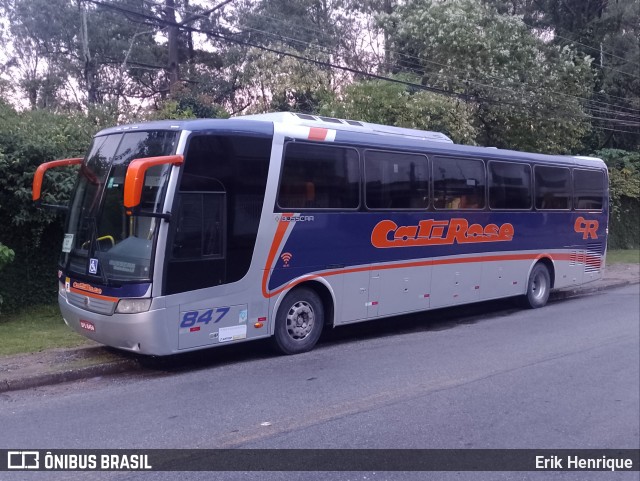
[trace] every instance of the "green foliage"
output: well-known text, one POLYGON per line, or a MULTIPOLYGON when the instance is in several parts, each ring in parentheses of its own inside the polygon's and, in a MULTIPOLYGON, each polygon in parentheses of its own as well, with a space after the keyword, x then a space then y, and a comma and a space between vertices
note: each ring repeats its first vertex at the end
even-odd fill
POLYGON ((635 199, 640 199, 640 152, 632 152, 616 149, 602 149, 594 154, 603 159, 606 163, 609 169, 611 196, 612 200, 616 200, 624 196, 635 199))
POLYGON ((13 261, 15 255, 14 251, 9 248, 1 243, 0 244, 0 271, 7 264, 13 261))
POLYGON ((589 97, 598 103, 598 107, 592 107, 590 114, 600 119, 593 119, 594 130, 584 140, 588 150, 596 150, 606 146, 629 150, 640 150, 640 130, 632 125, 639 119, 635 114, 640 108, 640 84, 638 80, 638 60, 640 56, 640 26, 638 4, 637 0, 540 0, 483 0, 503 13, 522 17, 527 25, 535 32, 541 32, 555 46, 571 45, 578 52, 595 58, 592 67, 596 80, 589 97))
POLYGON ((218 105, 216 105, 210 97, 203 95, 195 95, 188 91, 182 92, 174 99, 165 101, 160 110, 151 113, 147 115, 147 119, 151 120, 172 119, 214 118, 228 118, 229 116, 225 109, 218 105))
MULTIPOLYGON (((43 228, 55 220, 57 216, 52 212, 36 208, 31 201, 33 175, 37 167, 44 162, 65 157, 82 157, 89 144, 93 131, 84 115, 59 115, 41 110, 18 113, 6 105, 0 105, 0 181, 0 218, 3 226, 27 228, 34 238, 38 238, 43 228)), ((43 202, 54 204, 62 204, 67 201, 74 182, 75 172, 73 168, 52 170, 45 175, 43 202)))
MULTIPOLYGON (((0 290, 4 295, 4 307, 9 310, 36 302, 51 302, 57 289, 55 277, 56 265, 62 238, 62 216, 53 212, 35 207, 31 199, 33 175, 40 163, 56 159, 83 156, 89 144, 93 131, 92 123, 83 115, 58 115, 45 111, 17 112, 5 104, 0 103, 0 242, 11 246, 15 253, 15 261, 5 267, 0 278, 0 290)), ((52 204, 66 204, 77 172, 71 167, 64 169, 52 169, 46 173, 43 188, 43 201, 52 204)))
POLYGON ((594 154, 606 161, 609 171, 610 207, 610 233, 609 246, 613 248, 627 249, 640 247, 640 152, 634 152, 612 149, 603 149, 594 154))
MULTIPOLYGON (((271 52, 264 52, 253 49, 249 52, 250 63, 244 71, 246 85, 239 95, 250 99, 247 112, 254 113, 277 111, 295 111, 311 113, 317 113, 321 105, 333 98, 332 75, 330 70, 313 65, 293 57, 282 56, 271 52)), ((303 56, 318 56, 312 52, 305 52, 303 56)), ((293 49, 287 49, 293 54, 293 49)))
POLYGON ((431 0, 416 0, 398 7, 394 13, 380 17, 388 31, 393 49, 398 52, 397 63, 403 68, 421 75, 423 84, 457 92, 476 105, 475 118, 480 134, 478 140, 480 144, 512 149, 553 153, 569 153, 581 148, 581 140, 590 127, 577 97, 589 94, 592 84, 591 59, 578 56, 571 48, 547 45, 539 36, 532 34, 520 18, 499 14, 496 10, 474 0, 453 0, 446 2, 431 0))
MULTIPOLYGON (((341 98, 336 98, 322 107, 321 113, 325 115, 361 120, 375 123, 442 132, 458 143, 474 144, 477 132, 473 124, 473 111, 471 106, 455 99, 430 92, 412 89, 402 84, 376 80, 354 83, 346 88, 341 98)), ((398 79, 411 81, 416 79, 404 75, 398 79)))
MULTIPOLYGON (((0 270, 1 272, 3 267, 13 261, 15 254, 13 250, 4 245, 0 241, 0 270)), ((0 308, 3 303, 3 298, 0 293, 0 308)))

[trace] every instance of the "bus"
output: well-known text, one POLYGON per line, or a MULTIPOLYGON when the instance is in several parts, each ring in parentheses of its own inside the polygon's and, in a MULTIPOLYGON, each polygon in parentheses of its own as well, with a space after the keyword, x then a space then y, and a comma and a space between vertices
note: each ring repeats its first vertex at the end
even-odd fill
POLYGON ((40 204, 46 170, 76 163, 80 169, 67 212, 58 271, 60 308, 66 324, 82 335, 108 346, 150 355, 166 355, 268 337, 282 353, 293 354, 312 350, 325 326, 336 326, 397 315, 518 295, 529 308, 545 306, 551 289, 573 287, 602 277, 608 229, 608 173, 603 160, 587 157, 546 155, 455 144, 444 134, 305 114, 285 112, 221 119, 157 121, 104 129, 96 135, 85 157, 41 164, 34 175, 33 199, 40 204))

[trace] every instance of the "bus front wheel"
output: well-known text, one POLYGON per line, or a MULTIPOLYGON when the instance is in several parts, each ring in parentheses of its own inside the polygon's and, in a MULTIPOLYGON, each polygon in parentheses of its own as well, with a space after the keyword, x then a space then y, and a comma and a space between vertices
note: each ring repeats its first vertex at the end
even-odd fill
POLYGON ((526 307, 531 308, 539 308, 545 306, 549 297, 551 286, 551 280, 548 268, 542 263, 538 263, 533 268, 529 276, 526 293, 523 299, 526 307))
POLYGON ((286 295, 278 309, 275 322, 274 342, 276 349, 285 354, 297 354, 311 350, 317 342, 321 334, 324 322, 324 308, 321 300, 317 293, 310 288, 300 287, 293 290, 286 295))

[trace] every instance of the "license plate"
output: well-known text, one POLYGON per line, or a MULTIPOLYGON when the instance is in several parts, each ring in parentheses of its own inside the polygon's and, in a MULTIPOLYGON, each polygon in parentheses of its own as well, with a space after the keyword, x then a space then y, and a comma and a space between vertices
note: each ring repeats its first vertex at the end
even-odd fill
POLYGON ((94 324, 92 322, 85 320, 80 320, 80 327, 86 330, 93 332, 95 332, 96 329, 94 324))

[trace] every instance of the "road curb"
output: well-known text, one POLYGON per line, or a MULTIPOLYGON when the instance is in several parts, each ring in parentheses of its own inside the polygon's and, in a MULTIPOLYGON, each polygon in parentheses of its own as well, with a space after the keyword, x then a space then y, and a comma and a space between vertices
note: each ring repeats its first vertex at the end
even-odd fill
POLYGON ((623 287, 640 283, 640 279, 635 279, 633 280, 621 280, 611 281, 605 284, 582 287, 578 287, 570 289, 565 289, 552 292, 551 297, 552 300, 562 300, 591 294, 611 289, 623 287))
POLYGON ((130 372, 140 368, 138 363, 129 359, 122 360, 78 368, 73 368, 59 372, 47 373, 19 379, 9 380, 0 380, 0 393, 11 391, 21 390, 78 380, 105 375, 119 374, 125 372, 130 372))
MULTIPOLYGON (((98 376, 110 375, 136 371, 141 369, 140 363, 133 359, 119 359, 121 360, 110 361, 89 366, 69 369, 57 372, 45 373, 19 379, 7 380, 0 380, 0 393, 28 389, 90 378, 98 376)), ((577 288, 555 291, 551 293, 551 300, 562 300, 591 294, 603 291, 640 283, 640 278, 630 280, 612 280, 598 285, 577 287, 577 288)))

